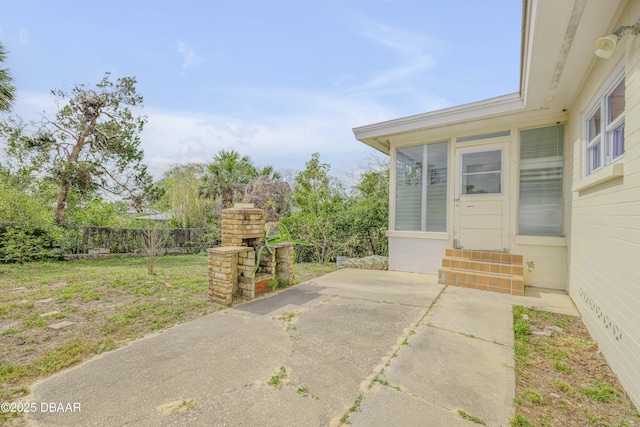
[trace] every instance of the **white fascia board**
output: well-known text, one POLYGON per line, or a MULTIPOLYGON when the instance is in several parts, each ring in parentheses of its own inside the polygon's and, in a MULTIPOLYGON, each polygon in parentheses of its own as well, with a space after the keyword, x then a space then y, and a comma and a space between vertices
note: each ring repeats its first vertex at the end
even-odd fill
POLYGON ((353 131, 357 139, 370 145, 373 139, 405 132, 440 126, 510 113, 524 108, 524 103, 519 93, 515 93, 503 96, 435 111, 354 128, 353 131))

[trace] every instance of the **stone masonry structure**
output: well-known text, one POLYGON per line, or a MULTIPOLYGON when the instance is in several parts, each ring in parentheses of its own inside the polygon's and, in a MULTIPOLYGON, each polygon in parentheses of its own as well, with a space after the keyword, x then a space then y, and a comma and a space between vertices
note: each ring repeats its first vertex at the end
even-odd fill
POLYGON ((236 299, 252 299, 268 290, 267 284, 274 278, 280 283, 290 285, 293 281, 294 243, 283 243, 270 246, 271 252, 266 248, 262 249, 260 264, 256 271, 257 254, 260 247, 264 245, 265 219, 265 214, 263 210, 254 208, 252 204, 236 204, 234 208, 224 209, 222 213, 221 228, 222 243, 220 247, 208 249, 209 265, 209 284, 210 294, 214 301, 221 304, 229 305, 236 299))

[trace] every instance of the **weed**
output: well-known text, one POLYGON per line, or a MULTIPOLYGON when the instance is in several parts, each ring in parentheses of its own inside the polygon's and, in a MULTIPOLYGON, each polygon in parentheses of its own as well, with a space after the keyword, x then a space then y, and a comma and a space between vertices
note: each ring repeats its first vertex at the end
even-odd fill
POLYGON ((460 416, 464 419, 480 425, 486 425, 485 421, 475 416, 469 414, 463 410, 462 409, 458 409, 457 411, 460 416))
POLYGON ((524 399, 529 401, 532 403, 540 405, 544 405, 546 404, 544 400, 540 394, 534 391, 528 389, 524 389, 523 395, 524 399))
POLYGON ((272 386, 277 389, 281 389, 283 384, 283 380, 287 378, 287 374, 285 366, 281 366, 279 370, 278 374, 272 376, 267 383, 267 384, 272 386))
POLYGON ((364 394, 360 394, 357 398, 353 405, 349 408, 348 412, 344 414, 340 421, 343 424, 351 424, 349 420, 349 418, 350 414, 357 411, 364 397, 364 394))
POLYGON ((565 373, 570 373, 572 372, 572 368, 566 364, 561 362, 555 362, 553 366, 557 371, 565 373))
POLYGON ((563 328, 569 325, 569 319, 565 317, 563 317, 555 320, 554 323, 555 326, 563 328))
POLYGON ((540 351, 547 359, 552 360, 562 360, 567 358, 568 357, 568 353, 564 351, 558 350, 554 348, 541 348, 540 351))
POLYGON ((284 312, 280 314, 279 319, 280 320, 286 323, 290 323, 297 315, 297 313, 293 312, 284 312))
POLYGON ((531 353, 533 349, 531 345, 529 344, 528 340, 516 340, 514 344, 514 349, 516 360, 520 361, 524 361, 531 353))
POLYGON ((575 391, 572 386, 567 383, 560 381, 554 381, 554 385, 557 389, 566 394, 570 396, 574 396, 575 395, 575 391))
POLYGON ((510 423, 511 427, 535 427, 527 418, 519 414, 516 414, 514 418, 512 419, 510 423))
POLYGON ((379 376, 376 376, 373 380, 373 382, 376 382, 380 384, 385 386, 389 386, 389 382, 386 380, 381 379, 379 376))
POLYGON ((357 398, 353 405, 349 408, 349 412, 352 413, 357 411, 364 397, 364 394, 360 394, 357 398))
POLYGON ((402 343, 402 345, 409 345, 408 340, 406 337, 402 343))
POLYGON ((514 320, 514 326, 513 326, 516 337, 517 338, 521 336, 531 335, 531 329, 529 323, 525 320, 521 318, 518 318, 514 320))
POLYGON ((307 394, 309 390, 308 389, 307 387, 300 387, 297 389, 297 393, 300 394, 307 394))
POLYGON ((585 413, 584 414, 587 419, 594 424, 598 424, 598 417, 597 417, 591 413, 585 411, 585 413))
POLYGON ((579 387, 578 390, 583 395, 590 397, 594 400, 607 403, 612 402, 614 403, 618 401, 619 392, 612 387, 597 380, 591 380, 592 385, 587 387, 579 387))
POLYGON ((538 420, 543 427, 552 427, 552 425, 548 420, 544 419, 540 419, 538 420))

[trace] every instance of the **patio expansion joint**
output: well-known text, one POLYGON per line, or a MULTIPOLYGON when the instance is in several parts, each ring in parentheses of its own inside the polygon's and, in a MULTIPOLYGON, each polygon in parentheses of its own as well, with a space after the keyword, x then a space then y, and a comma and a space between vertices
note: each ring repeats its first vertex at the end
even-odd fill
MULTIPOLYGON (((404 344, 411 337, 420 326, 424 326, 423 321, 435 306, 436 306, 437 302, 448 286, 444 285, 438 294, 427 307, 421 306, 416 307, 424 307, 418 320, 410 325, 400 337, 396 345, 392 347, 392 354, 387 358, 387 362, 383 365, 376 366, 372 371, 372 372, 364 381, 361 385, 361 391, 364 399, 378 381, 380 375, 384 375, 386 368, 390 366, 401 350, 406 345, 404 344)), ((401 388, 397 391, 413 396, 401 388)), ((406 304, 393 304, 396 305, 402 305, 415 307, 417 306, 406 304)), ((349 298, 357 300, 359 298, 349 298)), ((390 386, 395 389, 394 385, 390 386)), ((427 402, 433 404, 433 402, 427 402)), ((448 410, 450 408, 444 408, 448 410)))
POLYGON ((445 328, 434 325, 430 322, 426 322, 423 326, 429 327, 435 329, 449 333, 463 336, 470 339, 478 340, 493 344, 496 344, 508 348, 512 348, 512 346, 500 342, 495 340, 491 340, 470 334, 469 333, 461 332, 445 328))
POLYGON ((410 304, 404 303, 393 302, 385 301, 381 301, 372 299, 362 298, 351 297, 347 296, 333 295, 333 299, 344 299, 358 301, 363 301, 376 303, 381 304, 410 307, 419 308, 425 308, 425 305, 410 304))

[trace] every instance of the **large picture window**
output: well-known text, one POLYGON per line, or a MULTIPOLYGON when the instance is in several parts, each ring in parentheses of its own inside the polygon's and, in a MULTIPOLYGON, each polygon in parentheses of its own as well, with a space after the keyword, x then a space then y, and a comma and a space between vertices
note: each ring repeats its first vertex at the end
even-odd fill
POLYGON ((405 231, 417 231, 446 232, 447 183, 448 177, 448 142, 444 142, 396 149, 396 194, 395 217, 395 229, 405 231))
POLYGON ((563 236, 563 194, 564 146, 563 142, 564 130, 564 125, 562 125, 526 130, 520 132, 520 141, 518 227, 518 234, 523 235, 546 236, 563 236))
POLYGON ((592 103, 591 107, 587 110, 585 128, 586 153, 585 158, 585 174, 588 175, 620 159, 624 153, 625 103, 625 81, 622 67, 619 65, 601 92, 592 103))

